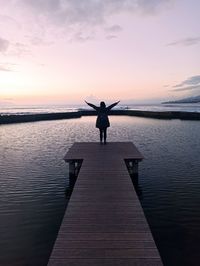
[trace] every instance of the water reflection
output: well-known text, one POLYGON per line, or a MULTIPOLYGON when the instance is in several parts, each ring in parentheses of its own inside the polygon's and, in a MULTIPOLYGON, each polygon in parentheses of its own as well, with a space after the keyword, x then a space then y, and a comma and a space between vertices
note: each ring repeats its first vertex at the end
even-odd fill
POLYGON ((125 160, 126 166, 128 171, 134 187, 137 194, 140 200, 141 198, 142 200, 142 188, 139 184, 139 162, 141 161, 135 160, 126 160, 128 159, 125 160))
MULTIPOLYGON (((0 126, 0 218, 0 265, 34 265, 41 266, 46 265, 67 204, 65 189, 72 187, 72 181, 68 177, 68 169, 63 159, 64 154, 75 141, 98 141, 98 133, 94 126, 96 117, 84 117, 77 120, 48 121, 33 123, 0 126)), ((199 121, 159 120, 131 117, 118 117, 110 116, 112 128, 109 128, 108 141, 133 141, 146 159, 140 163, 138 184, 135 184, 144 210, 165 265, 174 265, 189 266, 198 265, 200 258, 199 246, 200 238, 200 216, 199 212, 200 200, 200 181, 199 177, 200 167, 200 157, 199 138, 200 126, 199 121)))
POLYGON ((69 185, 66 187, 65 192, 66 199, 69 200, 78 177, 79 172, 81 168, 82 162, 82 160, 75 160, 77 161, 65 162, 68 164, 69 170, 68 177, 69 181, 69 185), (71 170, 70 168, 71 166, 71 170))

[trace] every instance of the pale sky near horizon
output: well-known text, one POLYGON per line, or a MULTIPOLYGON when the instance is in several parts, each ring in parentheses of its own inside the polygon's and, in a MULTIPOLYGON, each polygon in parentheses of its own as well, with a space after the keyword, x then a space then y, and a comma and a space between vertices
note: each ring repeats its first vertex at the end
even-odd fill
POLYGON ((111 101, 120 99, 123 103, 129 101, 137 102, 170 100, 190 96, 200 95, 200 30, 199 26, 200 8, 200 1, 195 0, 78 0, 0 0, 0 104, 11 103, 25 104, 58 103, 81 103, 85 99, 92 101, 99 100, 111 101))

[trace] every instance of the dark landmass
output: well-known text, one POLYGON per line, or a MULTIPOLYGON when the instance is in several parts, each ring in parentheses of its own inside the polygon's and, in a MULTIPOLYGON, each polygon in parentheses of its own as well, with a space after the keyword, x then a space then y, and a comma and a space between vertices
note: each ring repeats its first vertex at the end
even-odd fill
POLYGON ((199 96, 184 98, 179 100, 173 101, 169 101, 161 103, 163 104, 177 104, 181 103, 179 104, 184 103, 200 103, 200 95, 199 96))
MULTIPOLYGON (((96 111, 85 110, 83 111, 72 112, 60 113, 36 114, 22 115, 0 115, 0 124, 22 123, 27 122, 31 122, 49 120, 58 120, 62 119, 79 118, 82 116, 91 116, 96 115, 96 111)), ((136 116, 149 118, 164 119, 172 119, 193 120, 200 120, 200 113, 195 112, 191 112, 171 111, 172 112, 166 111, 161 112, 155 111, 150 111, 130 110, 112 110, 109 115, 119 115, 136 116)))

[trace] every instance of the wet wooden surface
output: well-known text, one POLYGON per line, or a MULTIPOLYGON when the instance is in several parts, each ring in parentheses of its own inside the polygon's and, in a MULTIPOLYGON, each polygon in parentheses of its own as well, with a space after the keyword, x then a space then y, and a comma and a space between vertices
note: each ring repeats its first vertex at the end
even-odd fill
POLYGON ((50 266, 57 265, 83 266, 98 265, 112 266, 125 265, 140 265, 151 266, 162 265, 161 259, 154 241, 150 230, 127 169, 124 159, 133 159, 142 160, 143 157, 133 144, 129 142, 117 142, 104 145, 97 143, 75 143, 66 155, 65 160, 69 162, 72 160, 83 160, 81 168, 72 194, 57 237, 48 265, 50 266))

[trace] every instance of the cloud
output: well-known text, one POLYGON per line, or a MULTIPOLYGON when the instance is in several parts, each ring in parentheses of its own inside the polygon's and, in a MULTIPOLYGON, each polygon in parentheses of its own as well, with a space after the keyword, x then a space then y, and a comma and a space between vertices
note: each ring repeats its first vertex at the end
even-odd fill
POLYGON ((14 54, 16 56, 20 56, 24 54, 30 54, 30 52, 27 45, 23 43, 19 42, 14 42, 16 43, 12 43, 12 54, 14 54))
POLYGON ((19 5, 23 3, 24 7, 38 16, 38 19, 45 18, 54 23, 61 25, 88 25, 92 26, 104 24, 109 16, 118 14, 123 13, 131 13, 139 12, 145 14, 155 14, 158 9, 162 6, 167 4, 173 0, 109 0, 105 1, 99 0, 50 0, 46 1, 42 0, 18 0, 19 5))
POLYGON ((75 33, 70 40, 70 41, 74 42, 73 41, 79 42, 83 42, 82 43, 90 40, 94 40, 95 36, 95 35, 94 33, 86 34, 88 33, 84 34, 83 32, 79 31, 80 32, 75 33))
MULTIPOLYGON (((14 25, 16 20, 18 27, 21 27, 21 31, 27 32, 22 36, 24 37, 29 31, 32 37, 29 41, 30 45, 41 45, 45 43, 42 40, 53 34, 57 37, 64 34, 70 41, 73 39, 82 42, 93 39, 94 34, 85 34, 85 32, 93 31, 98 34, 99 29, 103 30, 107 39, 112 39, 108 36, 113 36, 117 37, 117 35, 122 29, 120 25, 110 25, 111 17, 123 14, 128 14, 132 15, 139 14, 143 16, 148 15, 154 15, 174 0, 93 0, 16 0, 0 0, 0 7, 1 3, 7 11, 4 16, 1 16, 1 22, 6 19, 7 23, 14 25)), ((12 37, 12 32, 11 35, 10 40, 12 37)))
POLYGON ((4 62, 6 63, 0 63, 0 71, 10 72, 11 71, 15 71, 11 68, 14 68, 12 67, 17 65, 16 64, 8 63, 4 62))
POLYGON ((6 72, 13 71, 5 66, 0 65, 0 71, 4 71, 6 72))
POLYGON ((31 45, 35 46, 39 46, 41 45, 45 46, 49 46, 53 44, 52 40, 51 43, 49 40, 48 42, 43 40, 41 37, 39 37, 33 36, 35 37, 30 36, 26 36, 26 38, 30 41, 31 45))
POLYGON ((189 77, 189 78, 178 84, 177 84, 174 86, 175 88, 180 87, 187 85, 197 85, 199 84, 200 86, 200 75, 196 75, 196 76, 189 77))
MULTIPOLYGON (((6 39, 0 37, 0 53, 3 53, 5 56, 9 54, 9 55, 11 54, 17 56, 21 56, 22 54, 29 53, 29 51, 26 45, 20 42, 13 42, 6 39)), ((5 69, 1 68, 1 71, 6 71, 5 69)))
POLYGON ((193 86, 188 86, 181 88, 173 89, 173 91, 179 91, 177 92, 182 91, 187 91, 200 89, 200 85, 195 85, 193 86))
POLYGON ((107 35, 106 38, 108 40, 116 39, 118 37, 115 35, 107 35))
POLYGON ((197 44, 200 43, 200 37, 190 37, 183 39, 173 42, 167 44, 167 46, 175 46, 179 45, 184 46, 192 46, 197 44))
POLYGON ((174 84, 173 88, 176 88, 172 90, 177 92, 181 91, 185 91, 196 90, 200 89, 200 75, 196 75, 196 76, 189 77, 189 78, 183 81, 182 82, 175 85, 174 84))
POLYGON ((0 37, 0 52, 6 52, 10 44, 8 40, 5 39, 0 37))
POLYGON ((122 31, 122 27, 119 25, 112 25, 112 26, 105 28, 105 31, 109 33, 117 33, 121 31, 122 31))
POLYGON ((122 31, 122 27, 119 25, 116 24, 109 27, 107 27, 103 30, 105 30, 106 36, 105 38, 108 40, 116 39, 118 36, 117 34, 122 31))

